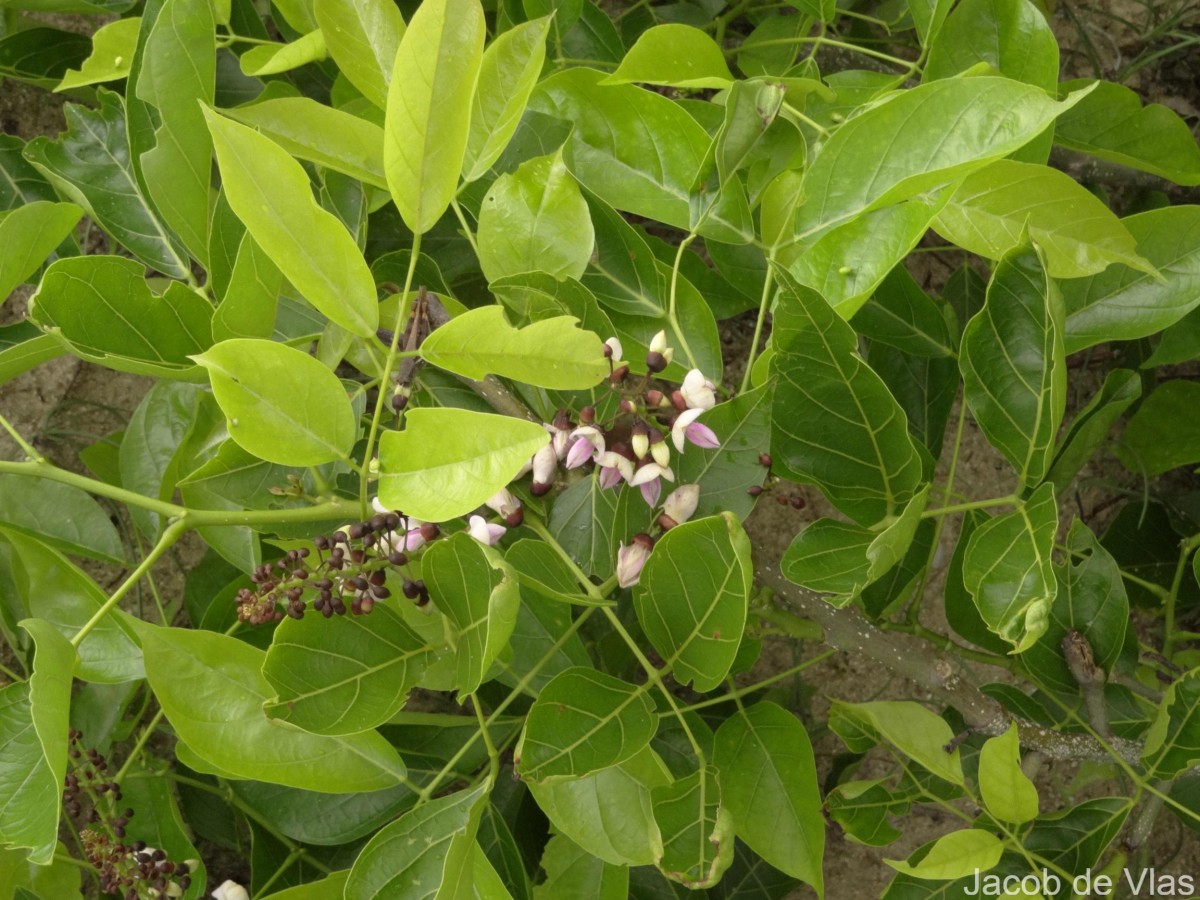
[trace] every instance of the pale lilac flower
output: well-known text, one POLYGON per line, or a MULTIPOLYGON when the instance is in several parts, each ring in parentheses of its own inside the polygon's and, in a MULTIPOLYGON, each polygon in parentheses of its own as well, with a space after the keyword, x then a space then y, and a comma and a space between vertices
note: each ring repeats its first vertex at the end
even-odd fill
POLYGON ((674 475, 670 468, 651 462, 639 467, 630 481, 631 486, 639 487, 644 501, 651 507, 656 506, 661 492, 660 478, 673 482, 674 475))
POLYGON ((501 516, 509 526, 519 525, 523 519, 522 503, 507 488, 503 488, 485 502, 486 506, 501 516))
POLYGON ((720 446, 717 436, 708 426, 695 421, 706 410, 698 408, 693 408, 684 411, 677 416, 672 426, 671 438, 678 452, 683 452, 685 439, 697 446, 707 449, 714 449, 720 446))
MULTIPOLYGON (((543 427, 551 436, 551 442, 556 458, 560 460, 564 458, 570 445, 571 427, 562 428, 557 423, 543 423, 543 427)), ((528 469, 527 468, 515 477, 520 478, 528 469)))
POLYGON ((249 894, 245 887, 231 880, 226 880, 210 894, 214 900, 249 900, 249 894))
POLYGON ((422 521, 413 517, 406 517, 406 530, 402 537, 395 533, 390 539, 393 550, 399 550, 403 552, 413 552, 422 547, 427 541, 424 532, 422 521))
POLYGON ((634 472, 633 463, 625 457, 610 450, 600 455, 596 460, 599 467, 599 483, 603 489, 614 487, 622 481, 628 482, 632 480, 634 472))
POLYGON ((472 515, 469 519, 468 534, 479 542, 489 546, 495 545, 507 531, 503 525, 488 523, 481 515, 472 515))
POLYGON ((709 409, 716 405, 715 384, 707 379, 698 369, 692 369, 687 374, 681 386, 680 391, 688 408, 709 409))
POLYGON ((598 428, 588 425, 577 427, 570 435, 571 444, 565 462, 565 468, 570 469, 578 468, 587 462, 596 459, 605 452, 606 445, 604 435, 598 428))
POLYGON ((700 492, 699 484, 689 484, 678 487, 668 495, 663 504, 663 515, 670 519, 672 526, 684 523, 694 514, 697 508, 700 492))
POLYGON ((622 542, 618 550, 616 568, 616 574, 619 586, 623 588, 630 587, 638 582, 642 570, 651 552, 652 544, 648 536, 640 534, 635 536, 631 544, 627 546, 622 542))
POLYGON ((534 456, 532 460, 532 490, 534 494, 539 496, 548 492, 553 481, 558 462, 557 456, 552 443, 541 448, 534 456))

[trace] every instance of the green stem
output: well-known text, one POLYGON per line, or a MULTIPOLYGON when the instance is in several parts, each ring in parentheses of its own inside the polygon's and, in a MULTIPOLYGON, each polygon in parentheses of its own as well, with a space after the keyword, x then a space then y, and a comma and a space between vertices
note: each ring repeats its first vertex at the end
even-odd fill
POLYGON ((479 248, 474 233, 466 219, 462 209, 456 199, 451 199, 451 207, 457 217, 466 238, 478 260, 479 257, 479 248))
POLYGON ((126 759, 114 777, 114 781, 120 785, 132 764, 138 757, 165 716, 164 710, 160 709, 146 726, 126 759))
POLYGON ((134 570, 72 638, 70 642, 76 649, 86 637, 116 606, 125 595, 169 548, 180 539, 187 530, 188 526, 185 519, 181 518, 171 522, 165 530, 154 547, 134 570))
POLYGON ((545 543, 551 547, 570 569, 581 587, 592 601, 596 601, 597 605, 612 606, 610 602, 606 600, 605 596, 555 538, 544 524, 536 519, 527 511, 525 516, 524 525, 536 533, 545 543))
MULTIPOLYGON (((676 311, 677 297, 677 286, 683 255, 689 245, 694 241, 697 236, 696 232, 692 231, 679 244, 672 268, 669 292, 668 319, 672 327, 674 334, 691 368, 697 368, 696 359, 679 324, 676 311)), ((707 210, 702 220, 707 217, 707 210)))
POLYGON ((266 896, 271 886, 282 877, 285 872, 298 860, 305 855, 305 849, 298 847, 292 850, 286 858, 267 880, 259 887, 257 892, 259 896, 266 896))
POLYGON ((491 738, 490 732, 477 695, 471 694, 471 704, 480 727, 480 732, 489 760, 489 780, 494 783, 499 773, 499 754, 491 738))
POLYGON ((751 382, 751 377, 760 342, 771 295, 771 288, 773 284, 773 270, 770 257, 768 257, 768 265, 761 294, 759 309, 740 387, 740 392, 746 392, 751 382))
POLYGON ((816 131, 823 138, 828 138, 830 134, 829 130, 825 128, 817 122, 790 104, 785 101, 783 104, 783 108, 790 117, 797 119, 816 131))
POLYGON ((25 680, 19 676, 12 670, 0 662, 0 673, 10 680, 12 682, 17 682, 25 680))
POLYGON ((749 614, 772 624, 788 637, 798 640, 820 641, 823 637, 823 630, 819 624, 810 620, 802 618, 787 610, 771 603, 767 603, 751 609, 749 614))
POLYGON ((961 512, 979 509, 984 509, 1008 505, 1017 505, 1021 503, 1020 498, 1010 495, 1008 496, 968 502, 941 507, 930 510, 926 510, 921 513, 921 518, 934 518, 961 512))
MULTIPOLYGON (((798 674, 808 668, 836 655, 839 651, 830 649, 812 658, 753 684, 732 690, 718 697, 706 699, 680 708, 680 712, 691 712, 722 704, 731 700, 738 701, 745 696, 760 690, 768 686, 798 674)), ((672 710, 659 713, 660 717, 672 715, 672 710)))
POLYGON ((1200 535, 1194 535, 1181 543, 1179 557, 1171 585, 1164 601, 1164 635, 1162 655, 1168 660, 1172 660, 1176 639, 1175 630, 1177 600, 1188 561, 1192 553, 1200 544, 1200 535))
POLYGON ((25 453, 29 460, 38 463, 45 463, 44 457, 28 442, 24 438, 10 422, 6 417, 0 414, 0 426, 2 426, 25 453))
MULTIPOLYGON (((907 69, 909 73, 915 72, 918 67, 917 63, 864 47, 825 37, 811 37, 781 38, 754 41, 752 45, 754 49, 776 46, 782 46, 796 44, 809 44, 834 47, 863 54, 907 69)), ((725 56, 732 56, 737 54, 741 47, 724 49, 725 56)))
POLYGON ((399 343, 410 314, 412 303, 411 289, 417 262, 419 258, 422 234, 415 232, 409 263, 398 309, 396 322, 380 382, 376 403, 362 460, 363 474, 360 478, 360 506, 363 517, 367 517, 370 507, 368 501, 369 475, 384 405, 391 401, 388 395, 390 378, 399 350, 399 343))

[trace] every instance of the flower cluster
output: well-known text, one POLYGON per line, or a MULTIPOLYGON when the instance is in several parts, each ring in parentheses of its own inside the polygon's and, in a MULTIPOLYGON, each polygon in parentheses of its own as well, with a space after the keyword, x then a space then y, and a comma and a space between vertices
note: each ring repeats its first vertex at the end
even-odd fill
POLYGON ((82 747, 80 731, 72 728, 69 733, 70 747, 68 751, 72 769, 65 777, 63 798, 65 809, 69 816, 87 825, 78 832, 85 854, 97 872, 101 891, 131 900, 182 896, 191 885, 191 873, 200 863, 195 860, 175 863, 160 849, 149 847, 142 841, 125 842, 126 828, 134 814, 132 807, 116 812, 116 805, 121 799, 120 786, 115 782, 107 780, 108 763, 96 749, 82 747))

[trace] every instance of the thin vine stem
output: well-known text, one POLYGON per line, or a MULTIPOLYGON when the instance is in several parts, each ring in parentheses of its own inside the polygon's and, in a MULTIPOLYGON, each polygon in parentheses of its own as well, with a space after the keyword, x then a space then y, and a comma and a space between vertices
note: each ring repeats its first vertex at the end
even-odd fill
POLYGON ((768 255, 767 268, 760 299, 759 309, 740 387, 740 392, 744 393, 749 389, 753 368, 762 334, 768 307, 770 302, 773 279, 772 256, 768 255))

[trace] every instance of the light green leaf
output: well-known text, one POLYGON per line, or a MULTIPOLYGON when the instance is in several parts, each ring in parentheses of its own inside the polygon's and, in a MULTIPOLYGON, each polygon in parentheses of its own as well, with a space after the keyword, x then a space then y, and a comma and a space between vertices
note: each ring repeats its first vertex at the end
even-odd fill
POLYGON ((840 510, 861 523, 872 524, 896 511, 913 496, 922 478, 921 463, 907 430, 904 414, 877 375, 857 356, 857 337, 851 326, 838 316, 819 294, 795 282, 786 271, 776 270, 781 286, 774 322, 772 372, 780 377, 774 391, 772 453, 776 471, 796 480, 815 482, 840 510))
POLYGON ((67 352, 65 345, 50 334, 39 334, 29 321, 12 326, 0 327, 0 384, 5 384, 17 376, 43 363, 63 355, 67 352), (20 328, 19 337, 13 332, 20 328))
POLYGON ((614 570, 613 534, 620 492, 601 489, 597 477, 593 474, 569 486, 557 496, 551 509, 548 526, 555 539, 586 574, 608 578, 614 570))
POLYGON ((625 762, 582 778, 541 783, 531 782, 528 789, 555 829, 605 862, 617 866, 653 865, 661 858, 663 851, 662 837, 654 818, 651 795, 652 788, 671 783, 670 773, 652 750, 646 748, 625 762))
POLYGON ((239 57, 241 70, 245 76, 255 77, 282 73, 310 63, 324 60, 326 56, 326 45, 323 32, 319 29, 307 33, 289 43, 270 43, 254 45, 239 57))
POLYGON ((947 752, 945 748, 952 743, 955 734, 945 720, 916 702, 908 701, 881 701, 852 704, 834 700, 830 713, 829 725, 854 752, 863 752, 883 740, 937 776, 960 787, 964 782, 959 749, 947 752))
POLYGON ((992 869, 999 861, 1004 849, 1004 843, 992 833, 978 829, 963 829, 946 835, 936 841, 926 856, 916 866, 901 860, 884 859, 884 862, 901 873, 927 880, 952 880, 992 869))
POLYGON ((66 897, 79 894, 82 871, 78 867, 64 860, 70 853, 61 842, 57 846, 58 860, 47 866, 37 866, 27 861, 27 851, 19 848, 0 850, 0 884, 4 884, 14 891, 12 896, 28 900, 31 896, 35 898, 66 897), (21 895, 20 890, 34 892, 21 895))
POLYGON ((300 293, 327 318, 357 335, 372 336, 378 325, 378 306, 373 278, 351 235, 334 215, 322 209, 314 199, 304 169, 281 147, 250 128, 206 109, 205 113, 213 139, 229 204, 257 243, 300 293))
POLYGON ((739 182, 714 195, 694 193, 697 178, 708 155, 711 140, 703 128, 682 107, 667 98, 630 84, 601 86, 602 73, 587 68, 571 68, 540 82, 530 101, 531 108, 575 124, 563 155, 568 167, 583 186, 614 207, 687 230, 695 227, 702 236, 731 243, 746 243, 752 236, 752 224, 745 195, 739 182))
POLYGON ((1015 721, 1004 734, 987 740, 980 751, 978 781, 984 804, 990 814, 1001 821, 1022 824, 1036 818, 1039 811, 1039 799, 1037 789, 1021 769, 1019 733, 1015 721))
POLYGON ((647 637, 680 683, 690 684, 701 693, 716 689, 727 677, 742 639, 753 572, 750 543, 736 516, 726 513, 683 523, 661 536, 643 569, 634 593, 635 609, 647 637))
POLYGON ((715 885, 732 863, 734 846, 734 827, 732 817, 723 803, 714 768, 709 766, 667 785, 652 789, 655 820, 663 837, 663 854, 658 866, 666 877, 691 889, 702 889, 715 885))
POLYGON ((1013 645, 1012 653, 1020 653, 1037 641, 1047 630, 1051 610, 1057 591, 1051 560, 1058 515, 1053 485, 1045 482, 1017 510, 987 520, 972 535, 964 560, 963 577, 965 585, 988 628, 1013 645))
POLYGON ((393 68, 387 103, 384 152, 387 179, 391 194, 407 227, 417 235, 429 231, 446 210, 455 193, 467 146, 471 106, 483 51, 485 23, 479 0, 428 0, 419 6, 401 40, 393 68))
POLYGON ((528 714, 514 757, 519 775, 527 781, 540 782, 580 778, 629 760, 648 745, 658 726, 654 706, 646 694, 646 686, 635 686, 605 673, 586 667, 573 667, 558 674, 543 688, 528 714))
POLYGON ((212 200, 212 145, 201 107, 214 102, 216 59, 214 11, 210 0, 165 0, 154 15, 152 5, 143 16, 141 41, 130 76, 127 101, 131 148, 138 156, 135 168, 162 220, 178 235, 193 257, 207 265, 208 232, 212 200))
MULTIPOLYGON (((12 576, 20 596, 10 608, 22 609, 28 615, 50 623, 66 638, 71 639, 105 603, 107 596, 94 582, 59 552, 24 534, 5 528, 0 530, 0 539, 11 547, 12 576)), ((142 655, 130 629, 131 618, 115 609, 94 627, 79 645, 75 676, 85 681, 108 684, 136 681, 144 677, 142 655)))
POLYGON ((224 115, 255 128, 262 134, 270 138, 294 156, 316 163, 372 185, 386 189, 383 158, 383 129, 366 119, 333 108, 306 97, 280 97, 225 111, 224 115))
POLYGON ((1048 275, 1057 278, 1076 278, 1097 273, 1116 262, 1153 274, 1153 266, 1136 252, 1134 238, 1124 225, 1098 198, 1069 176, 1048 167, 1009 159, 997 161, 965 178, 934 221, 934 228, 941 236, 969 251, 991 259, 999 259, 1023 242, 1025 233, 1041 250, 1048 275))
POLYGON ((714 154, 720 182, 724 183, 736 172, 754 160, 753 154, 781 109, 787 89, 782 83, 755 80, 734 82, 730 87, 725 103, 724 119, 716 140, 714 154))
POLYGON ((937 36, 953 4, 953 0, 907 0, 907 5, 915 26, 922 46, 927 47, 937 36))
POLYGON ((873 529, 828 518, 820 518, 800 532, 788 547, 781 561, 781 570, 788 579, 813 591, 834 595, 825 599, 839 608, 858 599, 864 588, 877 581, 901 560, 912 542, 928 499, 931 485, 927 485, 906 504, 901 514, 880 524, 886 527, 873 529))
POLYGON ((4 248, 0 256, 0 298, 7 298, 18 285, 34 274, 46 259, 73 230, 81 217, 83 211, 74 204, 37 201, 15 208, 0 219, 0 247, 4 248))
POLYGON ((18 475, 0 475, 0 525, 35 537, 58 550, 119 565, 124 564, 125 554, 120 537, 107 512, 82 489, 45 479, 22 477, 18 475))
POLYGON ((1003 76, 1053 93, 1057 87, 1059 68, 1059 47, 1054 35, 1038 7, 1029 0, 965 0, 957 5, 930 46, 929 58, 922 80, 930 81, 952 77, 983 61, 1003 76))
POLYGON ((140 17, 129 17, 114 21, 100 27, 92 36, 92 52, 79 69, 68 70, 54 91, 59 92, 83 86, 124 78, 129 74, 141 21, 140 17))
POLYGON ((520 329, 509 326, 501 306, 487 306, 468 311, 435 330, 421 345, 422 357, 434 365, 477 380, 491 374, 551 389, 586 389, 594 386, 608 376, 611 365, 604 356, 602 342, 595 334, 577 328, 578 320, 570 316, 543 319, 520 329))
MULTIPOLYGON (((1137 93, 1121 84, 1101 80, 1087 97, 1060 117, 1056 124, 1054 138, 1056 143, 1102 159, 1158 175, 1181 185, 1200 186, 1200 147, 1189 126, 1176 112, 1160 104, 1143 106, 1137 93)), ((1070 81, 1060 86, 1062 90, 1071 91, 1086 85, 1088 81, 1070 81)))
POLYGON ((932 201, 917 199, 869 212, 827 232, 811 246, 803 248, 798 259, 788 267, 798 282, 817 291, 838 314, 848 319, 858 311, 884 279, 912 250, 924 235, 935 215, 946 199, 944 195, 932 201))
POLYGON ((370 731, 344 736, 313 735, 272 721, 263 714, 263 706, 274 692, 262 673, 265 653, 241 641, 218 633, 143 625, 138 626, 146 659, 146 674, 155 695, 180 739, 203 761, 232 776, 328 793, 381 790, 396 785, 405 775, 405 766, 391 745, 379 734, 370 731))
POLYGON ((315 4, 315 16, 323 34, 328 52, 347 79, 377 108, 386 109, 388 88, 397 51, 406 26, 399 10, 390 0, 322 0, 315 4))
POLYGON ((284 465, 310 466, 347 458, 357 436, 357 423, 344 387, 334 374, 307 353, 272 341, 253 339, 234 339, 221 342, 193 359, 208 370, 215 397, 227 417, 230 436, 242 447, 262 459, 284 465))
POLYGON ((501 175, 492 185, 483 199, 478 222, 479 263, 488 281, 531 271, 542 271, 559 278, 580 278, 587 268, 593 252, 594 234, 587 203, 564 163, 560 152, 554 155, 539 157, 522 163, 514 173, 501 175))
POLYGON ((729 87, 734 78, 727 65, 722 50, 710 35, 699 28, 684 24, 663 24, 653 26, 642 32, 615 72, 599 83, 606 85, 636 82, 693 89, 713 88, 718 89, 729 87))
POLYGON ((330 897, 342 897, 345 884, 349 875, 349 870, 341 870, 312 881, 269 894, 264 900, 325 900, 330 897))
POLYGON ((1084 95, 1079 91, 1060 102, 1053 101, 1042 89, 1003 78, 977 77, 932 82, 904 91, 844 122, 824 145, 804 176, 803 189, 808 201, 799 209, 796 231, 800 237, 813 234, 873 209, 895 203, 952 182, 1024 146, 1084 95), (881 133, 891 136, 882 153, 874 137, 881 133))
POLYGON ((1085 279, 1070 280, 1062 284, 1066 313, 1066 351, 1072 353, 1108 340, 1131 340, 1150 335, 1176 322, 1200 303, 1200 206, 1174 206, 1126 217, 1123 222, 1136 239, 1138 250, 1164 277, 1166 281, 1159 281, 1147 274, 1119 265, 1085 279))
POLYGON ((581 900, 629 900, 629 868, 606 862, 581 847, 563 833, 552 835, 542 855, 541 866, 546 871, 546 881, 534 888, 534 900, 557 900, 562 897, 572 897, 581 900))
POLYGON ((398 509, 426 521, 442 521, 469 513, 511 481, 526 462, 549 441, 549 434, 538 424, 509 417, 450 408, 421 408, 407 412, 404 431, 383 433, 380 440, 380 501, 389 508, 398 509))
POLYGON ((1200 762, 1200 669, 1194 669, 1176 680, 1167 691, 1162 700, 1156 717, 1147 734, 1142 756, 1148 768, 1147 776, 1164 779, 1173 779, 1200 762))
POLYGON ((456 686, 460 697, 474 693, 486 678, 489 668, 506 646, 515 626, 520 602, 519 586, 514 575, 496 551, 486 548, 465 532, 432 544, 422 557, 422 574, 436 608, 446 616, 454 630, 451 640, 455 649, 457 664, 456 686))
POLYGON ((1107 439, 1113 424, 1141 395, 1141 379, 1136 373, 1128 369, 1114 369, 1108 373, 1101 388, 1075 416, 1067 430, 1058 442, 1051 468, 1046 477, 1060 494, 1066 490, 1077 473, 1107 439))
POLYGON ((344 889, 345 900, 372 900, 391 897, 443 898, 473 895, 470 883, 472 856, 476 847, 475 834, 491 783, 485 781, 473 788, 433 800, 408 812, 376 834, 361 851, 352 867, 344 889), (452 884, 465 889, 464 893, 446 892, 452 884))
POLYGON ((484 53, 471 107, 471 117, 462 172, 464 181, 471 182, 483 176, 499 158, 515 132, 544 64, 546 35, 551 21, 547 16, 517 25, 497 36, 484 53))
POLYGON ((964 397, 988 441, 1005 455, 1024 485, 1033 486, 1045 476, 1052 458, 1054 441, 1065 409, 1066 379, 1062 301, 1056 286, 1046 274, 1039 251, 1026 245, 1009 251, 994 270, 983 309, 968 323, 963 335, 959 361, 964 383, 964 397))
POLYGON ((825 839, 825 830, 813 751, 804 725, 791 713, 771 702, 762 701, 727 718, 717 730, 713 762, 718 774, 723 803, 732 817, 736 834, 762 858, 780 870, 813 886, 820 896, 823 892, 822 863, 825 839))
POLYGON ((221 300, 213 315, 212 327, 214 339, 223 340, 234 338, 268 338, 273 335, 280 291, 283 283, 282 274, 250 234, 244 233, 239 245, 232 270, 221 300))
POLYGON ((263 665, 263 674, 278 694, 263 707, 268 716, 317 734, 341 735, 358 733, 383 724, 405 704, 409 690, 416 684, 430 659, 431 651, 388 604, 379 602, 369 616, 337 616, 329 620, 312 613, 299 620, 287 618, 276 628, 263 665))
POLYGON ((187 254, 174 236, 169 233, 154 211, 133 170, 124 102, 119 94, 101 89, 97 93, 100 105, 94 110, 71 103, 64 107, 67 130, 53 141, 41 136, 26 144, 25 157, 62 194, 86 210, 89 216, 119 243, 150 268, 174 278, 185 278, 189 272, 187 254))

